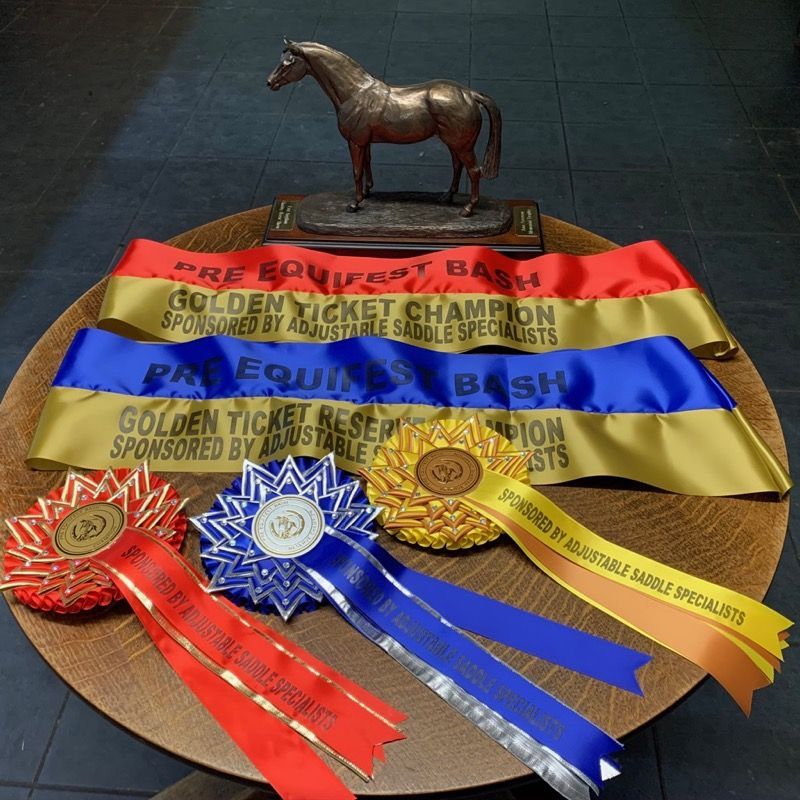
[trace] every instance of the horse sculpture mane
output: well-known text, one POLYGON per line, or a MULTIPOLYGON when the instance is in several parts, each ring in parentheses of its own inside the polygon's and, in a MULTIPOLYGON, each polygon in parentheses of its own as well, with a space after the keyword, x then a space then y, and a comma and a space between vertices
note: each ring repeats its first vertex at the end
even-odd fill
POLYGON ((355 199, 347 208, 356 212, 373 187, 370 147, 372 143, 416 143, 437 135, 450 150, 453 167, 453 180, 442 200, 449 203, 458 189, 462 171, 466 167, 471 183, 470 199, 461 211, 463 216, 471 215, 479 200, 480 178, 495 178, 499 168, 501 144, 501 115, 495 102, 488 96, 450 80, 435 80, 410 86, 392 86, 373 76, 352 58, 326 45, 315 42, 294 42, 284 39, 285 48, 280 62, 267 79, 267 86, 273 90, 311 75, 318 83, 334 105, 340 132, 347 142, 351 156, 355 186, 355 199), (474 149, 482 124, 481 108, 486 109, 490 124, 490 132, 483 164, 478 166, 474 149))
POLYGON ((342 63, 347 63, 354 72, 358 70, 373 81, 379 80, 373 76, 361 65, 354 59, 348 55, 329 46, 322 43, 321 42, 289 42, 286 46, 286 50, 307 59, 310 63, 321 58, 324 59, 329 58, 336 62, 337 67, 342 63))

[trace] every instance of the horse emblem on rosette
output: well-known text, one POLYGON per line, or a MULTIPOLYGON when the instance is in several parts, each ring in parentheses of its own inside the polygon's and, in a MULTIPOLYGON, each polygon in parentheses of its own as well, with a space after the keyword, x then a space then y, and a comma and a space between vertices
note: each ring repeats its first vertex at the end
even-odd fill
POLYGON ((373 76, 352 58, 323 44, 312 42, 293 42, 285 38, 280 62, 267 78, 267 86, 274 91, 310 75, 317 81, 335 107, 339 130, 349 147, 355 185, 355 197, 347 209, 356 212, 373 187, 370 147, 374 143, 415 144, 437 135, 450 151, 453 169, 452 183, 441 199, 449 203, 458 190, 463 169, 467 170, 471 188, 469 200, 460 212, 462 216, 469 217, 478 203, 481 178, 494 179, 498 173, 501 149, 501 114, 493 98, 453 81, 441 79, 408 86, 392 86, 373 76), (482 125, 482 108, 487 111, 490 128, 483 164, 479 165, 474 150, 482 125))
POLYGON ((276 520, 270 523, 271 532, 277 539, 284 540, 289 539, 302 532, 305 526, 303 518, 298 514, 292 511, 288 511, 277 516, 276 520))
POLYGON ((76 541, 82 542, 100 535, 106 526, 106 522, 99 514, 95 514, 78 521, 75 525, 73 531, 73 536, 76 541))
POLYGON ((463 469, 458 463, 453 460, 445 460, 437 464, 432 469, 432 473, 437 480, 444 484, 450 483, 460 478, 463 474, 463 469))

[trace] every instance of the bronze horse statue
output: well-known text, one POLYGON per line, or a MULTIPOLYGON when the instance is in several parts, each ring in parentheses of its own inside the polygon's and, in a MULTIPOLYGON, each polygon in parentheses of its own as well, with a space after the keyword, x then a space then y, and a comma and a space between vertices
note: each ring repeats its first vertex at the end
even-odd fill
POLYGON ((355 184, 355 199, 347 208, 355 212, 373 187, 370 150, 372 143, 416 143, 437 135, 450 150, 453 167, 453 178, 449 189, 441 198, 449 203, 458 189, 463 168, 467 169, 471 184, 470 199, 460 212, 462 216, 470 216, 479 199, 480 178, 496 178, 499 168, 501 144, 501 115, 495 102, 489 97, 453 81, 439 80, 403 87, 391 86, 374 77, 352 58, 323 44, 312 42, 293 42, 285 38, 280 62, 267 79, 267 85, 272 91, 311 75, 331 100, 336 110, 339 130, 349 146, 355 184), (481 106, 487 110, 490 124, 489 136, 483 164, 478 166, 474 149, 482 125, 481 106))

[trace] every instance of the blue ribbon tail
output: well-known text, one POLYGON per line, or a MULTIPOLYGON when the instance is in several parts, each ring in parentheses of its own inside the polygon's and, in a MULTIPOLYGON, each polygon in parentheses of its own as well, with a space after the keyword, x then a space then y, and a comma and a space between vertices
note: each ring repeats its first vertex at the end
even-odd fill
POLYGON ((402 564, 375 541, 364 541, 358 543, 368 551, 405 587, 457 627, 638 695, 644 694, 635 672, 651 660, 651 656, 621 645, 415 571, 402 564))
MULTIPOLYGON (((298 562, 319 575, 375 626, 400 645, 464 692, 470 705, 489 709, 515 728, 522 735, 546 747, 597 787, 602 786, 601 763, 608 755, 621 749, 621 744, 581 715, 532 683, 442 618, 434 606, 430 607, 412 595, 407 587, 374 557, 372 548, 367 550, 343 534, 330 530, 313 550, 297 558, 298 562)), ((446 700, 449 692, 436 691, 446 700)))

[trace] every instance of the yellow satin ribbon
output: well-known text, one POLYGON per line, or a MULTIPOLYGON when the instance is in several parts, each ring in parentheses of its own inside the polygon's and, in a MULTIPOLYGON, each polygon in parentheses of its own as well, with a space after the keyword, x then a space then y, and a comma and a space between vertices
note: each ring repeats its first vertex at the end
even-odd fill
MULTIPOLYGON (((473 420, 442 420, 420 426, 405 424, 378 454, 371 468, 362 471, 370 502, 383 508, 380 521, 388 532, 419 545, 455 549, 492 540, 502 531, 507 532, 532 562, 569 591, 638 631, 714 672, 747 712, 753 690, 763 684, 741 664, 720 664, 718 635, 737 648, 769 683, 787 645, 786 632, 792 621, 750 597, 669 566, 611 542, 585 527, 537 490, 519 480, 524 473, 525 454, 515 452, 496 433, 473 420), (442 453, 442 476, 447 475, 445 452, 457 449, 469 454, 480 466, 480 480, 456 495, 436 491, 419 472, 422 461, 442 453), (705 626, 708 652, 693 639, 684 646, 674 628, 676 610, 697 635, 697 620, 705 626), (651 620, 636 615, 624 601, 638 602, 634 598, 649 598, 654 614, 651 620), (586 573, 599 577, 603 581, 580 579, 586 573), (622 595, 609 587, 613 584, 625 588, 622 595)), ((458 490, 458 464, 450 467, 454 487, 458 490)))
POLYGON ((616 544, 591 531, 534 488, 518 482, 512 483, 501 475, 487 470, 478 486, 462 499, 501 526, 502 515, 510 518, 517 525, 507 531, 518 544, 522 544, 520 532, 533 537, 571 562, 615 582, 704 618, 717 625, 755 642, 778 659, 782 658, 780 634, 792 624, 790 620, 759 602, 740 593, 686 573, 616 544), (716 614, 709 606, 721 609, 716 614), (723 609, 731 610, 728 615, 723 609))
MULTIPOLYGON (((390 439, 400 418, 424 421, 449 418, 468 419, 475 415, 476 409, 402 404, 369 404, 276 397, 244 397, 209 400, 144 397, 66 387, 51 388, 25 462, 32 468, 134 466, 147 459, 155 470, 172 471, 234 472, 240 469, 243 458, 263 462, 292 455, 323 456, 333 451, 341 468, 354 471, 371 463, 380 445, 390 439), (91 430, 91 436, 77 436, 75 431, 91 430)), ((481 421, 511 441, 514 450, 529 452, 528 481, 533 484, 550 484, 594 476, 612 476, 634 480, 670 491, 700 495, 732 495, 759 492, 786 493, 792 484, 788 474, 738 410, 711 409, 664 414, 626 413, 605 414, 566 410, 523 410, 487 409, 478 411, 481 421), (697 442, 715 442, 715 447, 698 447, 697 442)))
POLYGON ((700 358, 725 358, 735 354, 738 345, 705 295, 693 288, 632 297, 579 300, 563 298, 515 298, 467 293, 431 294, 390 293, 382 295, 326 295, 290 291, 262 292, 251 289, 218 290, 157 278, 111 276, 99 315, 98 327, 137 339, 185 342, 208 335, 223 334, 254 341, 327 342, 357 336, 378 336, 447 352, 461 352, 488 345, 503 346, 526 352, 543 352, 564 348, 593 348, 656 335, 674 335, 700 358))

